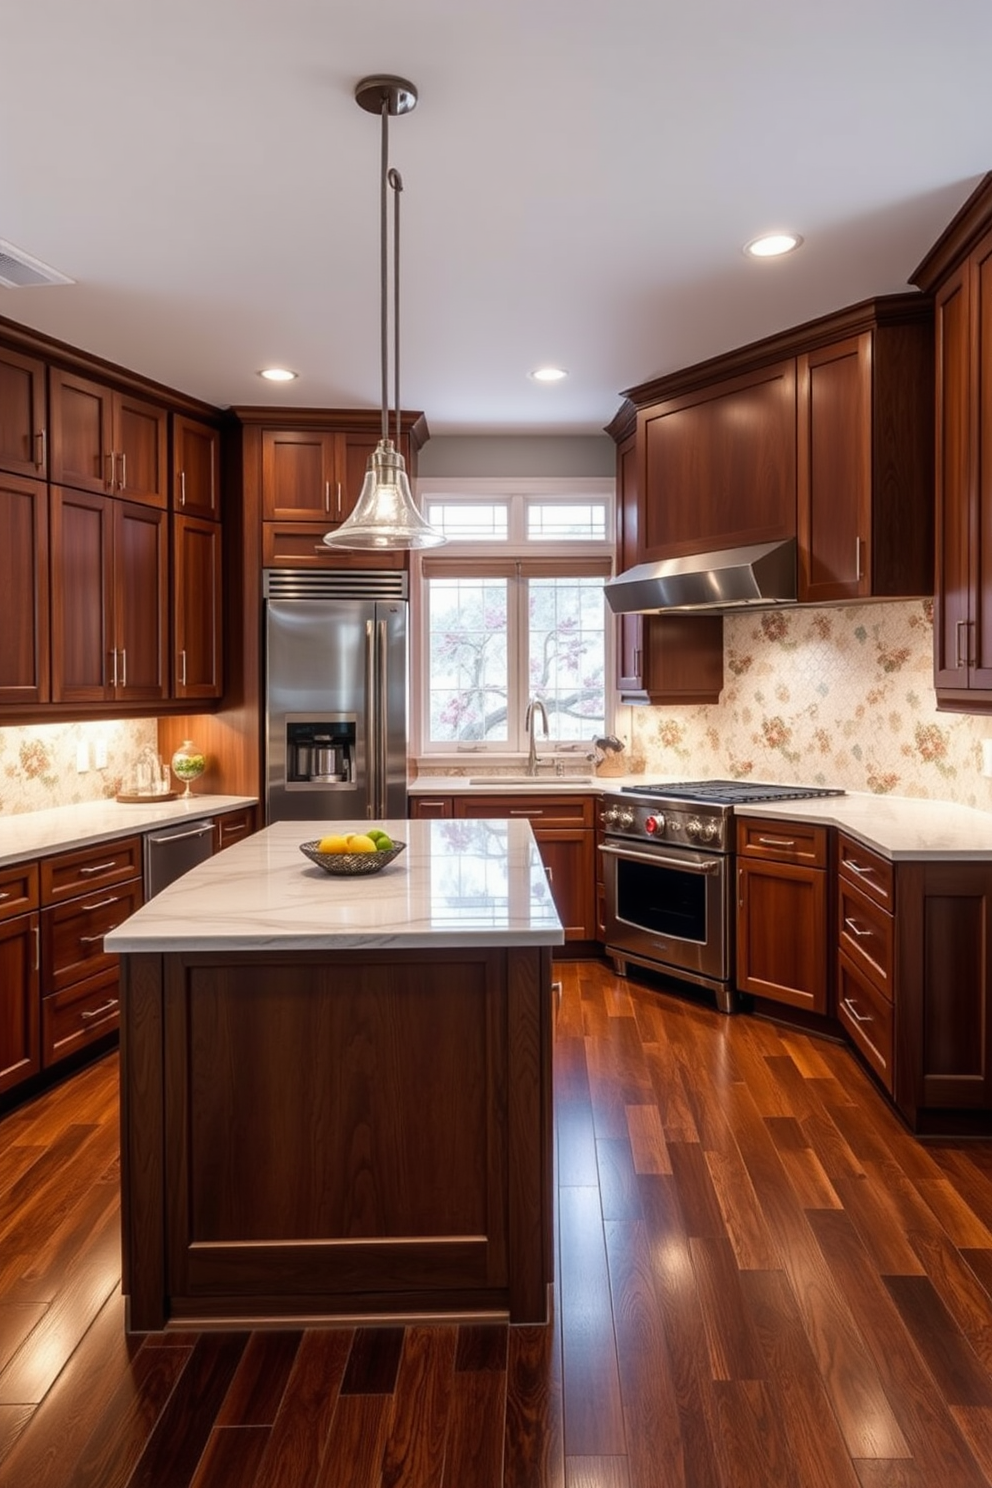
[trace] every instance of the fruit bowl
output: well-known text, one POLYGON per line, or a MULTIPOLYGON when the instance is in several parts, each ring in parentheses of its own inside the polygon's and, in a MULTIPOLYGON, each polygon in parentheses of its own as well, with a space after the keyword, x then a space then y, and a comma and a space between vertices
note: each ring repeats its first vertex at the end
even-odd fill
POLYGON ((331 875, 348 876, 368 875, 378 872, 397 857, 405 848, 405 843, 393 839, 393 846, 387 850, 370 853, 323 853, 318 850, 318 841, 300 843, 300 851, 314 863, 331 875))

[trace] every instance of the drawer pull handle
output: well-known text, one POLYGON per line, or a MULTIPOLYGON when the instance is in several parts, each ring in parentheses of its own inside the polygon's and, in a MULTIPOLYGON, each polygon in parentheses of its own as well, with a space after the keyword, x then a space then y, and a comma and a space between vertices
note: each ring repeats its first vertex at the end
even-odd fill
POLYGON ((153 844, 157 845, 179 841, 202 836, 213 831, 213 823, 209 822, 201 826, 187 831, 160 836, 154 836, 149 839, 153 844))
POLYGON ((103 941, 104 935, 110 931, 91 936, 83 936, 79 937, 79 945, 88 945, 103 941))
POLYGON ((0 894, 0 901, 4 901, 12 897, 11 893, 9 891, 5 891, 0 894))
POLYGON ((761 836, 757 840, 760 845, 788 849, 795 848, 797 844, 795 840, 780 839, 761 836))
POLYGON ((850 998, 844 998, 842 1004, 858 1024, 870 1023, 875 1020, 871 1016, 859 1014, 853 1002, 850 998))
POLYGON ((846 859, 847 865, 853 872, 859 875, 866 876, 870 876, 874 871, 873 867, 869 865, 865 866, 858 863, 851 859, 846 859))
POLYGON ((247 830, 247 823, 242 823, 237 825, 227 826, 222 826, 222 833, 225 837, 229 837, 239 835, 247 830))
POLYGON ((91 1021, 102 1017, 111 1012, 119 1006, 119 999, 114 998, 97 1008, 92 1010, 85 1010, 80 1014, 82 1021, 91 1021))
POLYGON ((115 860, 93 866, 85 867, 78 869, 80 876, 88 876, 107 871, 113 870, 118 866, 115 860))
POLYGON ((512 816, 535 817, 543 815, 543 809, 530 809, 530 810, 510 808, 509 815, 512 816))
POLYGON ((39 972, 41 963, 40 948, 40 927, 35 926, 33 930, 35 946, 34 972, 39 972))
POLYGON ((105 899, 92 904, 81 904, 80 909, 86 911, 93 911, 120 902, 120 896, 110 896, 105 899))
POLYGON ((553 885, 553 869, 549 866, 545 866, 544 869, 548 883, 553 885))
POLYGON ((872 935, 871 929, 862 929, 852 917, 846 917, 844 923, 851 931, 855 936, 860 938, 869 937, 872 935))

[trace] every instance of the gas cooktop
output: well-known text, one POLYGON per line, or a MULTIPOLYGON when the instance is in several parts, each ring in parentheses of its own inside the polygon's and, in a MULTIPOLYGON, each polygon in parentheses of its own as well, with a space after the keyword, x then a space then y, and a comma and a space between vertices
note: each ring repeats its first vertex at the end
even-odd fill
POLYGON ((717 805, 736 805, 768 801, 793 800, 843 795, 844 791, 838 788, 778 785, 744 781, 716 780, 704 780, 693 782, 663 782, 621 787, 621 791, 628 794, 717 805))

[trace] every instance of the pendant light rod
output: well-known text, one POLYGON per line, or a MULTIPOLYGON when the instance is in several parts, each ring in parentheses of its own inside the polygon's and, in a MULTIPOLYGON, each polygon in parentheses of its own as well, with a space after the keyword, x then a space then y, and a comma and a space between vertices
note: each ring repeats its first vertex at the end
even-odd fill
POLYGON ((400 369, 400 198, 403 188, 402 177, 397 170, 391 168, 388 172, 388 182, 394 194, 394 216, 393 239, 394 269, 393 302, 395 439, 397 449, 400 449, 401 433, 400 369))

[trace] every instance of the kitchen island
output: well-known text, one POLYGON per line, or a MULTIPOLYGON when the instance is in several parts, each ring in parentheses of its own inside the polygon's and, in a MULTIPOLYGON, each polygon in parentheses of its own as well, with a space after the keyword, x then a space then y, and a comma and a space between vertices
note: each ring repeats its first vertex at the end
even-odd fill
POLYGON ((406 850, 379 874, 350 878, 327 875, 301 855, 298 844, 329 830, 324 823, 278 823, 192 870, 106 937, 107 948, 122 955, 122 1195, 124 1284, 130 1330, 460 1316, 544 1322, 552 1273, 551 947, 564 939, 530 827, 525 821, 386 821, 406 850))

